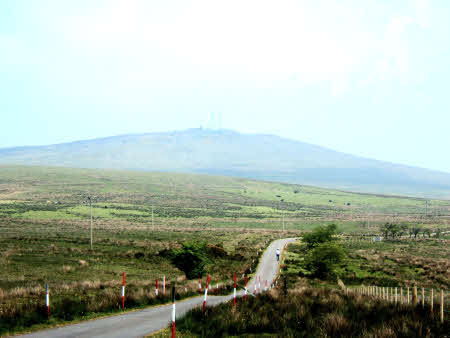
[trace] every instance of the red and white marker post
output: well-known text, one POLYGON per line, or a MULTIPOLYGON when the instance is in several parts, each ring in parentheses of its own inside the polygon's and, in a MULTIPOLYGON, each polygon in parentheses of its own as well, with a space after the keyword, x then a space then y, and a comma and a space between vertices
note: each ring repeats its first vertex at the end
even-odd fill
POLYGON ((238 275, 234 274, 234 287, 233 296, 234 296, 233 301, 233 305, 235 308, 236 304, 236 294, 237 280, 237 276, 238 275))
POLYGON ((166 276, 164 274, 163 279, 163 295, 165 295, 166 291, 166 282, 165 284, 166 280, 166 276))
POLYGON ((261 293, 261 276, 259 276, 258 291, 258 293, 261 293))
POLYGON ((155 294, 157 297, 158 295, 158 278, 156 278, 155 294))
POLYGON ((173 286, 172 289, 172 298, 173 302, 172 307, 172 338, 175 338, 175 323, 176 313, 175 296, 175 286, 173 286))
POLYGON ((125 273, 123 273, 123 277, 122 292, 122 309, 124 309, 125 297, 125 273))
POLYGON ((49 291, 48 282, 46 285, 46 301, 47 315, 49 319, 50 316, 49 300, 49 291))
POLYGON ((199 277, 198 284, 199 292, 201 292, 201 280, 199 277))
POLYGON ((207 278, 205 290, 204 294, 203 311, 205 311, 206 307, 207 295, 209 287, 210 277, 208 274, 207 278))
POLYGON ((249 277, 245 276, 245 289, 244 300, 248 299, 247 298, 247 292, 248 294, 247 286, 248 278, 249 277))

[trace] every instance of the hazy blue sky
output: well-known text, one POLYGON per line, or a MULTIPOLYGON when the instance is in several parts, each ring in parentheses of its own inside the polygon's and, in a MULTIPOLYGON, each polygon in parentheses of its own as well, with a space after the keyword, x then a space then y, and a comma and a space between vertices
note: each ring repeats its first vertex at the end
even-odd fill
POLYGON ((221 112, 222 127, 250 133, 271 133, 367 157, 437 169, 450 172, 450 36, 450 1, 408 1, 316 1, 186 1, 94 1, 1 0, 0 5, 0 147, 46 144, 121 134, 173 130, 209 125, 210 114, 221 112))

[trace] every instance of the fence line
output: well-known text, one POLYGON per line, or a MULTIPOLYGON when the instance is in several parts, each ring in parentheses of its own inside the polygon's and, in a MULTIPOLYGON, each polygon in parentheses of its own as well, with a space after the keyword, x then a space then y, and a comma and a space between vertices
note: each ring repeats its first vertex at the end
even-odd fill
POLYGON ((423 309, 428 305, 430 313, 434 313, 435 307, 439 307, 439 317, 442 324, 444 321, 444 313, 449 313, 448 298, 448 291, 441 289, 435 295, 433 288, 429 289, 421 286, 419 294, 417 286, 409 287, 389 287, 370 285, 368 286, 362 285, 355 288, 345 288, 346 293, 350 292, 376 298, 384 301, 393 303, 397 305, 404 304, 412 304, 413 306, 417 306, 421 305, 423 309), (403 295, 403 291, 405 291, 405 298, 403 295), (436 299, 436 305, 435 302, 435 297, 436 299))

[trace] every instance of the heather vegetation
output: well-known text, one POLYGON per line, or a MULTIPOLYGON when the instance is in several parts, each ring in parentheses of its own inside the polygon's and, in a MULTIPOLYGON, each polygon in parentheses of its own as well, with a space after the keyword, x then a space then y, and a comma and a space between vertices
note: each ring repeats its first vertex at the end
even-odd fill
MULTIPOLYGON (((384 301, 378 297, 363 295, 347 291, 357 286, 368 285, 410 287, 420 285, 437 289, 443 288, 448 290, 449 266, 449 247, 442 242, 430 241, 403 241, 373 242, 363 241, 351 242, 343 240, 335 224, 316 228, 310 233, 303 235, 302 240, 289 245, 285 257, 278 286, 269 292, 257 297, 250 297, 247 301, 239 300, 235 308, 231 302, 205 310, 194 309, 176 324, 181 337, 212 336, 216 337, 237 336, 324 337, 436 337, 445 336, 450 330, 448 318, 441 323, 437 309, 434 314, 430 312, 428 300, 425 307, 412 305, 406 302, 398 303, 384 301), (426 278, 420 273, 426 271, 416 268, 405 272, 405 265, 417 264, 424 255, 431 259, 439 252, 445 257, 438 262, 443 266, 435 265, 427 269, 434 277, 426 278), (397 252, 403 252, 402 259, 384 259, 397 252), (370 264, 381 259, 377 264, 370 264)), ((164 331, 154 336, 162 336, 168 332, 164 331)))
POLYGON ((303 235, 303 241, 288 246, 283 273, 290 288, 301 280, 312 286, 335 288, 338 277, 349 286, 372 282, 381 285, 419 284, 431 287, 449 287, 448 215, 450 207, 449 201, 431 201, 424 210, 425 201, 419 199, 356 194, 304 186, 211 176, 31 167, 0 167, 0 264, 3 270, 0 279, 0 301, 2 305, 0 333, 15 332, 32 327, 50 325, 120 311, 121 273, 126 272, 127 284, 126 310, 169 301, 162 295, 155 296, 155 279, 165 276, 168 282, 175 283, 180 298, 197 293, 197 278, 210 275, 213 283, 220 284, 219 293, 226 293, 234 273, 245 273, 252 277, 260 256, 268 241, 281 237, 295 237, 303 235), (388 222, 392 224, 405 224, 410 228, 430 229, 430 236, 410 236, 408 230, 376 244, 366 240, 382 233, 382 227, 388 222), (89 244, 90 209, 86 199, 89 194, 93 200, 93 250, 89 244), (45 283, 50 287, 52 315, 48 321, 45 311, 45 283), (373 213, 367 214, 369 204, 373 213), (197 264, 185 264, 191 260, 197 264))
MULTIPOLYGON (((205 312, 200 308, 192 310, 183 318, 177 321, 177 329, 181 337, 199 336, 204 337, 250 336, 305 337, 438 337, 445 336, 450 330, 449 322, 441 323, 427 311, 410 305, 393 305, 370 297, 345 293, 339 290, 315 288, 298 283, 288 289, 286 296, 281 288, 273 290, 256 298, 240 299, 235 309, 232 302, 209 308, 205 312)), ((167 336, 169 332, 163 331, 154 336, 160 337, 167 336)))

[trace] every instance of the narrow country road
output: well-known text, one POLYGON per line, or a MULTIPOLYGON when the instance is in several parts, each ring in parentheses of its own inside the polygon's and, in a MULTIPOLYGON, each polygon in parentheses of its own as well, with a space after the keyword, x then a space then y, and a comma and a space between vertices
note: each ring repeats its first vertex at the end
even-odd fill
MULTIPOLYGON (((141 337, 169 326, 171 315, 171 304, 161 306, 152 307, 142 310, 122 314, 105 318, 62 327, 35 332, 21 337, 51 338, 58 337, 141 337)), ((261 290, 264 290, 266 279, 269 285, 275 276, 277 271, 278 265, 275 254, 277 248, 282 249, 284 245, 295 239, 280 239, 271 243, 262 257, 254 278, 248 284, 249 293, 254 291, 255 283, 259 283, 259 276, 261 280, 261 290)), ((176 314, 177 318, 182 317, 189 310, 203 303, 203 296, 193 297, 176 303, 176 314)), ((215 305, 232 299, 232 295, 226 296, 208 296, 208 305, 215 305)), ((237 294, 241 296, 245 293, 241 289, 237 294)))

